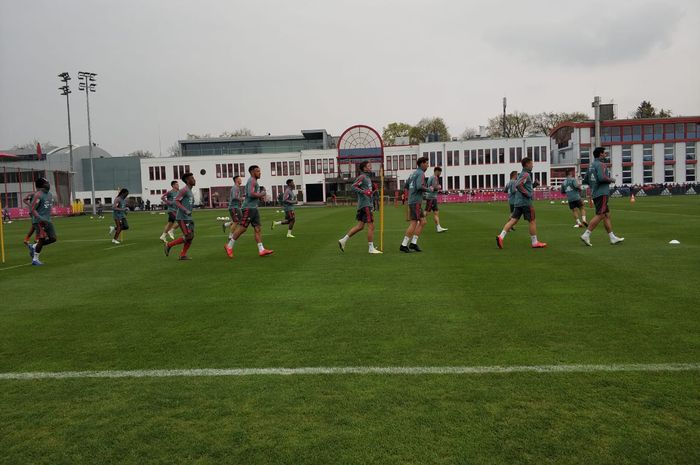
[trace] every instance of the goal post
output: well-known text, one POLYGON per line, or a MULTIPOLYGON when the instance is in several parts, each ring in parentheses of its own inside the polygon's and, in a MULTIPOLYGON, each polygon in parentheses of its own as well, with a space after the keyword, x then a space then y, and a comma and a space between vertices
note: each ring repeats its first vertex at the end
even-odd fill
MULTIPOLYGON (((383 251, 384 221, 384 148, 383 141, 379 133, 371 127, 366 125, 358 124, 346 129, 339 138, 337 143, 339 172, 342 165, 352 165, 353 167, 360 163, 367 161, 374 165, 378 165, 379 191, 379 250, 383 251)), ((350 176, 353 175, 351 167, 350 176)))

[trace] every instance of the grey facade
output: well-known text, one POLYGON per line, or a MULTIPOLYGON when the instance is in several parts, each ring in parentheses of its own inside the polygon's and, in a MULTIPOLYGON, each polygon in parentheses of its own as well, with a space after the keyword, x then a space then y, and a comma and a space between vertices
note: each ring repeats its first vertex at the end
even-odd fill
MULTIPOLYGON (((132 194, 140 194, 142 189, 141 178, 141 168, 140 159, 136 157, 112 157, 93 159, 95 178, 95 190, 98 191, 118 190, 120 188, 127 188, 132 194)), ((83 173, 81 185, 77 185, 77 191, 91 191, 90 159, 81 159, 81 169, 83 173)))

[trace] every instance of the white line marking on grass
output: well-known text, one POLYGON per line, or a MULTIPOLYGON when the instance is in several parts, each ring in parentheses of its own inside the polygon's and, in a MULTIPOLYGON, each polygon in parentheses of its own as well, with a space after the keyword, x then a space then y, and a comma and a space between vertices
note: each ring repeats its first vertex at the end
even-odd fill
POLYGON ((133 245, 135 245, 135 243, 130 243, 128 244, 121 244, 110 247, 104 249, 102 250, 107 250, 126 247, 133 245))
POLYGON ((29 266, 32 264, 30 263, 24 263, 26 264, 12 266, 10 267, 4 268, 0 268, 0 271, 11 270, 11 269, 15 269, 20 267, 29 266))
POLYGON ((0 380, 32 380, 86 378, 151 378, 174 377, 228 377, 257 376, 328 375, 464 375, 522 373, 584 373, 607 372, 661 372, 700 371, 700 363, 658 363, 654 364, 624 364, 592 365, 586 364, 564 365, 486 366, 424 366, 402 367, 398 366, 380 367, 373 366, 274 368, 193 369, 130 370, 44 372, 20 372, 0 373, 0 380))

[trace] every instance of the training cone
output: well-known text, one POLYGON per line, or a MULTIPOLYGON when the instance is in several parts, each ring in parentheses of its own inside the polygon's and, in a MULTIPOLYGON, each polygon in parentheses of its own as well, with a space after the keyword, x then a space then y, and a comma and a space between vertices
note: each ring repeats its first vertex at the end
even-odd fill
POLYGON ((635 196, 633 193, 630 198, 630 203, 635 203, 636 201, 635 196))

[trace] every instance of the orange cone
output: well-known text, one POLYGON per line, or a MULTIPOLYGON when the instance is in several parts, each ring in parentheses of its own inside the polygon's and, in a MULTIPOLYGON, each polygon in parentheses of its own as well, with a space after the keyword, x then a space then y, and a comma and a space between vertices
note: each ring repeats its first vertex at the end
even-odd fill
POLYGON ((630 203, 635 203, 636 201, 635 196, 633 193, 631 194, 630 203))

